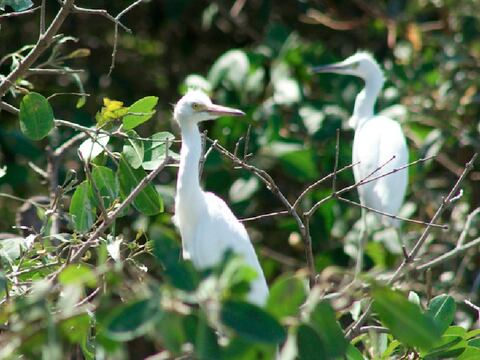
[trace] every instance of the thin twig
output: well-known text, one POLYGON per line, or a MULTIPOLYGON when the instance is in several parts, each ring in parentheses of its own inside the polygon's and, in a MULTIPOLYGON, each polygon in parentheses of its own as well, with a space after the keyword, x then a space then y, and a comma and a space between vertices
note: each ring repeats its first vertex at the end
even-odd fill
POLYGON ((30 9, 18 12, 13 12, 2 14, 0 15, 0 19, 7 18, 15 17, 33 13, 41 8, 42 7, 38 6, 30 9))
POLYGON ((19 64, 16 68, 11 71, 4 79, 0 85, 0 98, 2 98, 12 85, 16 83, 17 80, 25 74, 25 73, 50 45, 53 41, 53 37, 57 34, 61 26, 73 8, 75 0, 65 0, 54 19, 46 31, 38 39, 36 44, 19 64))
POLYGON ((272 217, 284 215, 288 215, 289 213, 289 211, 285 210, 281 211, 278 211, 264 214, 246 218, 240 219, 238 220, 242 222, 246 222, 258 220, 260 219, 272 217))
MULTIPOLYGON (((387 285, 391 285, 399 279, 406 273, 409 266, 418 261, 415 257, 421 249, 433 227, 429 225, 425 229, 406 258, 402 262, 396 270, 391 278, 387 281, 387 285)), ((469 162, 465 166, 464 170, 449 193, 446 198, 443 199, 439 207, 430 222, 434 224, 443 213, 451 204, 452 199, 456 197, 460 189, 461 184, 472 169, 475 161, 478 155, 476 152, 469 162)), ((360 328, 367 319, 371 312, 372 305, 372 301, 370 301, 362 315, 350 326, 346 333, 347 337, 351 338, 357 335, 360 328)), ((413 266, 409 270, 416 269, 413 266)), ((480 237, 479 239, 478 238, 480 244, 480 237)))
POLYGON ((345 198, 338 196, 340 197, 336 197, 341 201, 370 211, 390 218, 393 219, 422 225, 435 227, 440 228, 445 230, 448 229, 448 225, 436 224, 408 218, 406 218, 396 215, 387 213, 367 206, 345 198))
MULTIPOLYGON (((108 228, 112 223, 137 196, 166 166, 171 161, 171 157, 167 153, 163 162, 154 170, 141 180, 121 204, 108 214, 108 218, 103 220, 99 226, 70 258, 70 263, 74 263, 80 261, 83 255, 97 240, 108 228)), ((54 282, 58 276, 67 265, 67 262, 50 278, 54 282)))

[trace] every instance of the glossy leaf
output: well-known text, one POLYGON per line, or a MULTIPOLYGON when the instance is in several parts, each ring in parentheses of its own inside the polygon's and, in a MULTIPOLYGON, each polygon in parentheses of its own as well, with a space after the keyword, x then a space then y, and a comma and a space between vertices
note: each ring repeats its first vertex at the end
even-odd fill
POLYGON ((159 166, 163 162, 165 158, 167 147, 167 139, 168 141, 168 149, 172 145, 172 141, 175 139, 174 135, 168 132, 160 132, 151 136, 148 141, 144 141, 144 153, 142 167, 146 170, 153 170, 159 166))
POLYGON ((139 140, 138 134, 133 130, 126 131, 128 137, 125 141, 123 148, 123 155, 132 168, 136 169, 141 166, 144 158, 144 146, 143 141, 139 140))
POLYGON ((443 294, 445 295, 440 295, 434 298, 430 301, 428 309, 426 313, 434 319, 441 334, 443 334, 453 321, 455 316, 456 306, 455 300, 451 296, 443 294))
POLYGON ((231 329, 246 340, 270 344, 277 344, 285 339, 286 333, 284 329, 277 320, 265 311, 258 307, 250 303, 241 301, 227 300, 222 305, 220 313, 220 317, 223 324, 231 329))
POLYGON ((372 293, 374 299, 373 310, 378 313, 383 324, 390 329, 393 335, 406 345, 422 348, 430 348, 440 337, 440 332, 431 316, 424 315, 416 305, 410 302, 401 294, 387 288, 375 288, 372 293))
POLYGON ((19 116, 21 129, 24 134, 31 139, 36 140, 40 140, 47 136, 54 126, 54 116, 53 111, 47 99, 39 93, 31 92, 23 97, 20 106, 20 111, 19 116))
POLYGON ((93 138, 89 138, 84 141, 79 147, 79 152, 84 161, 88 162, 94 159, 99 155, 104 152, 107 145, 110 139, 109 135, 103 134, 93 135, 93 138))
POLYGON ((475 347, 467 347, 464 352, 463 352, 455 359, 460 360, 476 360, 480 359, 480 349, 479 349, 475 347))
POLYGON ((154 109, 158 101, 158 97, 154 96, 147 96, 137 101, 129 107, 127 115, 123 117, 122 121, 123 123, 123 127, 126 131, 132 129, 149 120, 155 113, 154 109))
POLYGON ((94 166, 92 172, 92 177, 96 187, 102 199, 104 207, 107 209, 110 207, 117 198, 119 194, 119 188, 118 181, 116 177, 114 172, 109 168, 102 166, 94 166))
MULTIPOLYGON (((136 209, 146 215, 154 215, 160 212, 163 212, 163 202, 155 188, 152 184, 148 184, 136 197, 133 204, 136 209)), ((143 178, 147 176, 147 175, 143 169, 134 169, 128 164, 126 160, 122 157, 119 162, 118 177, 120 185, 120 190, 123 197, 127 197, 143 178)))
POLYGON ((72 218, 75 230, 79 232, 87 232, 93 226, 95 219, 95 207, 90 185, 88 181, 85 181, 78 185, 73 195, 71 200, 69 212, 72 218))

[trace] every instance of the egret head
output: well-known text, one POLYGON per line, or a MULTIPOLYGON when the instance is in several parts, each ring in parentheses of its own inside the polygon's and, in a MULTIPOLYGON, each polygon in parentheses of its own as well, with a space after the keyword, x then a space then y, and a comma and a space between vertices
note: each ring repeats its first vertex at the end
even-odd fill
POLYGON ((212 102, 208 96, 203 92, 198 90, 191 90, 180 99, 175 106, 174 111, 174 118, 179 122, 180 126, 190 124, 197 124, 203 121, 215 119, 221 116, 241 116, 246 114, 243 111, 236 109, 214 104, 212 102))
POLYGON ((383 72, 379 65, 370 53, 361 51, 356 53, 355 54, 340 62, 323 66, 316 67, 311 70, 315 73, 334 73, 352 75, 359 77, 366 81, 370 79, 374 79, 383 81, 383 72))

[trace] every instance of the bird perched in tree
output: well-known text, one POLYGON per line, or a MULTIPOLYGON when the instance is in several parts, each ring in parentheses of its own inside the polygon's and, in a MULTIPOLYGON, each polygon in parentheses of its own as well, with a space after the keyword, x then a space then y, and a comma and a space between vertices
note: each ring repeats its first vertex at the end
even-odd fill
POLYGON ((181 233, 184 258, 191 259, 196 268, 202 269, 214 266, 222 259, 225 251, 230 250, 235 254, 242 256, 246 263, 257 272, 257 277, 253 280, 248 297, 249 301, 260 306, 264 304, 268 295, 268 287, 260 264, 245 227, 238 220, 225 202, 213 193, 202 191, 199 180, 199 163, 202 149, 201 142, 201 137, 198 126, 200 122, 217 118, 221 116, 241 116, 246 114, 239 110, 214 104, 207 95, 200 91, 190 91, 177 102, 174 111, 174 119, 180 124, 182 140, 175 206, 175 221, 181 233))
MULTIPOLYGON (((355 180, 359 181, 366 178, 376 170, 381 167, 372 177, 375 177, 406 165, 408 161, 408 151, 404 134, 399 123, 387 117, 374 114, 374 106, 377 98, 384 84, 384 78, 382 70, 371 54, 364 52, 358 52, 343 61, 325 66, 316 67, 312 70, 317 73, 323 73, 327 72, 357 76, 364 80, 365 86, 356 98, 353 113, 348 124, 355 129, 352 159, 353 163, 360 163, 353 168, 355 180)), ((408 171, 407 168, 358 187, 360 202, 367 207, 392 215, 397 215, 403 203, 408 181, 408 171)), ((363 249, 366 231, 365 211, 362 211, 363 229, 359 248, 356 273, 360 271, 362 267, 363 249)), ((399 221, 390 217, 380 215, 383 223, 388 226, 393 226, 398 229, 399 221)))

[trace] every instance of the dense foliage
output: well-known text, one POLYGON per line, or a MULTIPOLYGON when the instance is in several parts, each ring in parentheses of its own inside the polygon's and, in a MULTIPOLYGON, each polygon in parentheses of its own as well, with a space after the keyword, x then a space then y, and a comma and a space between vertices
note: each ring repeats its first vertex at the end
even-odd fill
POLYGON ((93 359, 153 358, 258 359, 324 359, 480 358, 479 302, 480 172, 478 161, 465 165, 480 148, 480 21, 478 0, 350 1, 171 1, 60 1, 0 0, 0 238, 0 358, 93 359), (248 230, 271 288, 268 304, 262 309, 244 301, 253 272, 231 253, 215 268, 198 272, 189 261, 182 260, 180 237, 172 222, 174 192, 180 142, 171 106, 189 87, 202 88, 219 103, 244 110, 244 119, 224 117, 204 125, 206 158, 202 168, 203 187, 223 197, 248 230), (353 282, 353 270, 361 224, 357 192, 350 167, 353 132, 347 125, 356 95, 364 85, 358 79, 331 74, 312 75, 310 67, 346 58, 359 48, 372 52, 384 69, 387 81, 376 108, 400 122, 408 140, 410 153, 409 188, 400 216, 419 222, 403 221, 402 234, 407 253, 402 250, 394 230, 382 227, 373 216, 367 218, 371 231, 366 249, 364 274, 353 282), (61 27, 47 37, 60 12, 66 11, 61 27), (411 259, 408 254, 421 239, 421 247, 411 259), (32 63, 25 66, 35 49, 41 50, 32 63), (449 228, 427 226, 430 221, 449 228), (39 41, 39 22, 45 34, 39 41), (326 181, 307 188, 327 175, 326 181), (87 9, 106 9, 101 14, 87 9))

